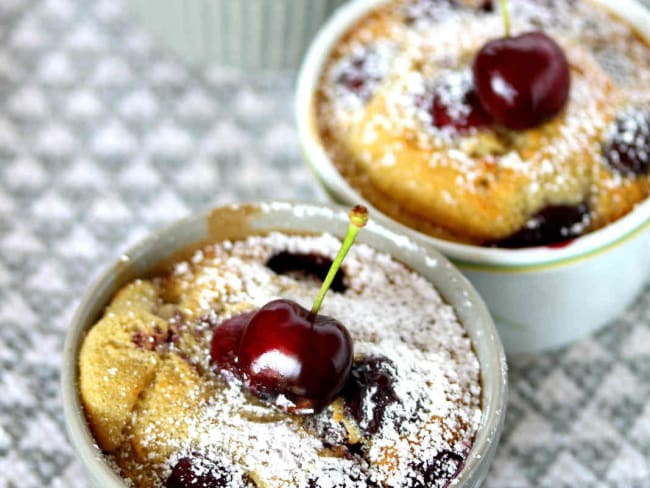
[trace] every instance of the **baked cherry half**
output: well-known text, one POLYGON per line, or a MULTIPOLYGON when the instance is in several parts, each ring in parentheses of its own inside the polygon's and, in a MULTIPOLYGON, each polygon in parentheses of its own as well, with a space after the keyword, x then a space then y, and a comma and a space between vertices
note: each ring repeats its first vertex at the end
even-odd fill
POLYGON ((243 333, 255 312, 247 312, 233 317, 220 324, 216 329, 213 335, 211 345, 211 364, 219 373, 227 379, 238 378, 240 377, 237 354, 243 333))
POLYGON ((201 457, 195 456, 182 458, 173 466, 170 474, 165 483, 165 488, 218 488, 232 486, 234 482, 233 477, 229 470, 224 466, 201 457))
POLYGON ((590 210, 587 204, 583 203, 578 205, 550 205, 542 209, 530 218, 523 229, 506 238, 494 243, 493 246, 512 249, 539 246, 557 246, 563 243, 567 243, 583 234, 588 229, 590 218, 590 210))
POLYGON ((500 125, 517 130, 535 127, 551 119, 561 112, 568 100, 570 87, 570 71, 567 59, 561 47, 551 38, 542 32, 534 31, 514 37, 505 37, 488 42, 479 52, 474 61, 473 68, 474 81, 478 98, 485 109, 500 125))
POLYGON ((627 176, 646 175, 650 174, 650 111, 639 108, 629 108, 617 117, 613 125, 612 133, 608 141, 603 148, 603 155, 609 166, 616 171, 627 176))
POLYGON ((428 109, 430 113, 433 125, 440 129, 449 128, 459 134, 464 134, 490 126, 493 122, 492 118, 485 110, 479 100, 471 79, 471 73, 450 73, 447 77, 437 83, 433 90, 433 95, 428 109))
MULTIPOLYGON (((346 411, 355 419, 361 428, 371 435, 378 432, 383 423, 389 406, 400 401, 394 389, 395 377, 395 364, 387 358, 382 356, 370 356, 357 360, 353 363, 349 379, 343 391, 346 411)), ((404 419, 394 415, 390 419, 397 424, 401 423, 404 419)))
POLYGON ((234 377, 240 380, 250 393, 280 409, 295 414, 307 414, 317 412, 329 404, 338 394, 346 383, 351 368, 353 356, 353 346, 350 334, 342 324, 333 318, 319 314, 320 306, 359 230, 367 223, 368 216, 366 208, 358 205, 350 213, 350 224, 340 251, 334 260, 310 311, 293 301, 284 299, 273 300, 254 312, 236 316, 217 327, 212 338, 211 353, 212 366, 227 379, 234 377))
POLYGON ((338 72, 335 76, 335 80, 338 85, 347 91, 357 96, 365 102, 371 98, 375 89, 384 77, 386 68, 384 64, 386 61, 380 47, 376 46, 369 46, 360 49, 354 52, 348 57, 343 59, 338 68, 338 72))

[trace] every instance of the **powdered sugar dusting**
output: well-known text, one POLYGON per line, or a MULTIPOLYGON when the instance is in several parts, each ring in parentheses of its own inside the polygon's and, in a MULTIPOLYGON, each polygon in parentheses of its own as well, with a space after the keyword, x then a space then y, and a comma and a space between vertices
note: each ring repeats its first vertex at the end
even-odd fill
MULTIPOLYGON (((226 384, 210 370, 208 356, 210 333, 202 328, 207 315, 215 325, 237 313, 253 309, 278 297, 291 299, 308 308, 318 289, 318 282, 294 276, 277 275, 264 265, 269 258, 281 251, 305 254, 316 253, 333 259, 341 242, 330 235, 297 236, 275 233, 215 245, 196 253, 191 260, 176 264, 170 276, 157 280, 163 288, 181 290, 177 305, 187 327, 203 346, 203 353, 184 348, 182 340, 171 345, 169 353, 189 358, 216 392, 189 423, 188 435, 174 444, 173 452, 162 465, 141 463, 140 470, 155 470, 163 480, 178 461, 185 458, 198 458, 198 469, 211 463, 228 468, 229 486, 298 487, 382 487, 445 486, 469 451, 481 418, 479 366, 470 341, 451 307, 444 302, 429 282, 389 256, 362 244, 354 245, 343 265, 347 290, 343 293, 328 293, 320 313, 338 318, 349 330, 354 340, 355 359, 382 358, 381 373, 390 376, 395 399, 382 406, 374 401, 382 396, 379 382, 361 393, 363 410, 359 423, 346 410, 345 401, 340 399, 315 416, 301 417, 286 415, 251 398, 236 382, 226 384), (376 433, 368 427, 379 406, 385 408, 376 433)), ((141 444, 154 451, 160 434, 155 423, 141 444)))

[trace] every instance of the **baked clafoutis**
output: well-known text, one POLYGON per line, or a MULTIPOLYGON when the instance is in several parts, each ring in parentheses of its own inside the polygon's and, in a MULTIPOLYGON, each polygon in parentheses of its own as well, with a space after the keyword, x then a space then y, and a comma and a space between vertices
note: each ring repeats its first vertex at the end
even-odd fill
POLYGON ((561 245, 622 218, 650 195, 650 51, 647 41, 635 29, 594 0, 509 0, 509 34, 504 34, 504 15, 497 0, 397 0, 382 3, 363 17, 334 44, 321 75, 314 106, 315 128, 327 153, 343 177, 374 206, 397 221, 435 237, 475 245, 515 248, 545 245, 561 245))
POLYGON ((178 488, 297 487, 301 488, 444 487, 462 470, 480 425, 482 414, 480 368, 472 343, 454 311, 427 280, 388 255, 361 243, 351 249, 317 315, 308 309, 342 243, 330 234, 304 235, 273 233, 207 245, 172 263, 152 277, 134 281, 121 288, 83 341, 79 356, 79 392, 90 429, 104 455, 129 486, 178 488))

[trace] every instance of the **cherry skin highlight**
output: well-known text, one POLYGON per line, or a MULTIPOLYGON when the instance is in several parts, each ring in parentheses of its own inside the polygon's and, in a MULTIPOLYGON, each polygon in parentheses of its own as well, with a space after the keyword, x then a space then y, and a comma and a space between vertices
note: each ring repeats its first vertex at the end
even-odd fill
POLYGON ((506 37, 493 40, 484 45, 475 58, 473 65, 474 82, 479 100, 486 111, 500 124, 513 130, 522 130, 537 126, 551 119, 560 113, 568 101, 570 86, 570 69, 565 55, 561 47, 550 37, 540 31, 533 31, 514 37, 506 37))
POLYGON ((344 326, 334 319, 323 315, 314 314, 293 301, 281 299, 268 303, 253 316, 242 335, 238 356, 238 366, 246 384, 253 395, 267 400, 292 413, 302 413, 319 411, 332 401, 344 386, 352 364, 353 354, 352 339, 344 326), (290 403, 286 406, 279 396, 284 396, 290 403))

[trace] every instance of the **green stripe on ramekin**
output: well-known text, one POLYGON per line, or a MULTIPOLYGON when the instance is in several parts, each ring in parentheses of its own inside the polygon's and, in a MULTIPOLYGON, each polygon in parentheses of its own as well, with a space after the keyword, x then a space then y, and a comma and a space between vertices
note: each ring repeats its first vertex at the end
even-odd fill
POLYGON ((495 265, 465 261, 447 256, 459 269, 466 271, 501 273, 522 273, 536 271, 544 271, 563 266, 573 265, 604 253, 621 245, 639 235, 650 227, 650 217, 638 227, 632 230, 613 241, 601 247, 587 251, 577 255, 568 257, 545 263, 524 265, 514 264, 513 265, 505 264, 495 265))
POLYGON ((504 326, 510 329, 524 331, 529 328, 520 323, 511 321, 500 316, 491 311, 490 312, 492 317, 496 324, 500 326, 504 326))

